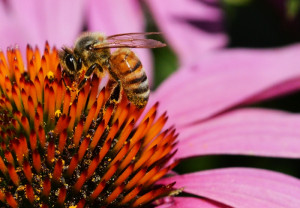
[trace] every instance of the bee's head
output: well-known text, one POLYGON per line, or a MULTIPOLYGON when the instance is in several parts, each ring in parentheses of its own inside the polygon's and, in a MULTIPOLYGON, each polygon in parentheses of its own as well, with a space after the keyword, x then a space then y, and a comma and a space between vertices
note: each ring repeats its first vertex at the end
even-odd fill
POLYGON ((79 70, 80 71, 82 67, 82 62, 81 58, 76 56, 71 49, 67 48, 62 48, 62 49, 59 53, 59 55, 60 63, 63 69, 64 74, 65 74, 72 80, 70 81, 74 81, 76 77, 75 77, 79 70))
POLYGON ((103 49, 99 50, 94 47, 105 41, 105 37, 103 34, 99 33, 85 33, 79 37, 75 43, 74 49, 74 53, 82 59, 83 63, 87 66, 88 66, 99 61, 103 56, 103 55, 107 55, 110 51, 107 49, 103 49))

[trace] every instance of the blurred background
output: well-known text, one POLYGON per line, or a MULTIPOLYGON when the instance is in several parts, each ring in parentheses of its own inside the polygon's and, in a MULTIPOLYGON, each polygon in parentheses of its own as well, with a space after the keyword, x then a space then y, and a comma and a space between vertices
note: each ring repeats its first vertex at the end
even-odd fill
MULTIPOLYGON (((296 43, 300 41, 300 0, 220 0, 225 18, 225 30, 229 38, 229 43, 228 47, 265 48, 271 48, 296 43)), ((178 68, 178 65, 175 54, 168 48, 164 48, 160 50, 153 50, 155 57, 155 67, 156 71, 155 76, 155 88, 171 73, 178 68)), ((151 13, 144 6, 144 10, 147 15, 147 31, 156 31, 158 30, 151 16, 151 13)), ((300 105, 295 106, 290 106, 290 110, 295 111, 300 111, 300 105)))
MULTIPOLYGON (((267 48, 278 47, 300 42, 300 0, 222 0, 222 7, 225 17, 226 32, 229 38, 229 47, 233 48, 237 47, 256 48, 267 48)), ((179 172, 183 173, 220 167, 237 167, 241 166, 246 167, 257 167, 266 169, 275 170, 299 177, 300 177, 300 159, 284 159, 261 157, 235 156, 207 156, 205 157, 190 159, 180 165, 175 169, 179 172)), ((155 58, 155 67, 156 71, 155 76, 155 86, 158 86, 160 82, 177 68, 175 55, 168 49, 154 50, 155 58), (162 64, 163 60, 168 60, 169 64, 162 64)), ((259 107, 285 110, 291 112, 300 113, 300 91, 292 94, 278 98, 270 100, 260 103, 254 105, 259 107)), ((149 30, 155 29, 154 23, 150 16, 148 24, 149 30)))

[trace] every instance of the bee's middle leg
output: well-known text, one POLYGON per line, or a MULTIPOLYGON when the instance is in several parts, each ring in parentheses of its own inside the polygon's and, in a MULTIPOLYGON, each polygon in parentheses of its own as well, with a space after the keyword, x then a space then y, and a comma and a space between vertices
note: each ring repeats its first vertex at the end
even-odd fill
POLYGON ((97 63, 95 63, 91 65, 86 72, 84 76, 84 78, 80 83, 79 82, 78 89, 81 89, 83 87, 87 80, 89 78, 96 68, 99 68, 97 69, 101 72, 103 72, 103 70, 101 66, 97 63))

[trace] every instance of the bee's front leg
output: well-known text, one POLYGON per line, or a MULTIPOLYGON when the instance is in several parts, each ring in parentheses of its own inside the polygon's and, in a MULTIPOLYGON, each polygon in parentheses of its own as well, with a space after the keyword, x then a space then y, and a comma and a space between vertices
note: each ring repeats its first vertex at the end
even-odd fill
POLYGON ((63 69, 62 74, 62 80, 66 88, 67 88, 67 85, 64 78, 65 76, 65 71, 63 69))
POLYGON ((84 79, 80 82, 78 86, 78 90, 79 90, 83 87, 87 80, 95 70, 96 68, 100 71, 102 72, 103 70, 101 66, 97 63, 95 63, 91 65, 86 72, 84 76, 84 79))

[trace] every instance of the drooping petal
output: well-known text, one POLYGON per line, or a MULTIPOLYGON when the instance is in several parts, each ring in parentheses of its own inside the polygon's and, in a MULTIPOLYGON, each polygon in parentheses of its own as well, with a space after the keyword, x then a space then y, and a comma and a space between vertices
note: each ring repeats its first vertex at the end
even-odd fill
POLYGON ((170 123, 180 126, 202 120, 224 111, 235 106, 248 103, 294 91, 300 88, 300 59, 298 58, 300 54, 300 45, 292 45, 294 46, 269 50, 256 50, 236 49, 219 51, 204 57, 194 66, 190 66, 188 70, 180 70, 172 75, 169 79, 165 81, 157 91, 151 97, 153 103, 157 100, 162 100, 161 105, 162 110, 168 110, 171 119, 170 123))
POLYGON ((211 200, 202 199, 194 197, 170 197, 170 201, 169 202, 159 206, 155 206, 158 208, 199 208, 224 208, 228 206, 226 206, 215 202, 209 201, 211 200))
MULTIPOLYGON (((140 6, 136 0, 132 0, 126 1, 119 0, 115 1, 105 0, 100 1, 96 0, 90 0, 88 6, 87 11, 88 26, 89 30, 93 31, 102 32, 108 35, 118 34, 122 33, 141 32, 145 32, 145 20, 140 6)), ((152 82, 152 57, 149 49, 135 49, 134 50, 140 58, 147 73, 150 83, 152 82)))
POLYGON ((174 1, 170 0, 146 0, 147 4, 152 12, 154 18, 160 29, 164 34, 168 42, 176 52, 179 55, 181 63, 192 63, 199 59, 200 56, 210 50, 222 47, 227 44, 227 38, 224 32, 223 15, 218 1, 214 0, 206 1, 184 0, 178 0, 174 1))
POLYGON ((56 0, 53 1, 49 0, 44 1, 32 0, 21 2, 16 0, 8 1, 8 8, 4 8, 5 4, 1 4, 3 12, 1 16, 5 19, 2 19, 1 24, 0 46, 5 49, 8 45, 6 44, 18 44, 21 48, 25 48, 27 43, 33 45, 37 45, 42 49, 46 40, 58 47, 62 46, 64 44, 71 45, 83 27, 84 5, 84 1, 78 0, 73 1, 71 0, 62 1, 56 0), (16 34, 14 35, 8 35, 10 34, 16 34))
POLYGON ((180 147, 175 157, 182 158, 192 157, 201 155, 222 154, 235 154, 263 156, 277 157, 300 158, 300 131, 298 130, 300 125, 300 115, 296 114, 292 114, 280 111, 256 109, 240 109, 222 115, 208 121, 184 128, 181 132, 180 137, 180 147))
POLYGON ((185 192, 208 198, 234 207, 247 208, 260 207, 269 208, 292 208, 300 206, 300 181, 293 177, 280 173, 265 170, 250 168, 227 168, 221 169, 211 170, 176 176, 169 178, 163 180, 163 183, 176 180, 176 187, 179 188, 184 187, 185 192))

